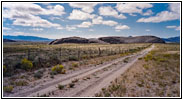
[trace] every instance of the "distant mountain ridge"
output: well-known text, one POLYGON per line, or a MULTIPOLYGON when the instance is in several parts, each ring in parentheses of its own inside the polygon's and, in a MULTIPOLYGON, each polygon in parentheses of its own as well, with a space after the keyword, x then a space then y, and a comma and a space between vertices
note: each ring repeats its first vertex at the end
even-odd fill
POLYGON ((180 36, 175 37, 165 38, 161 38, 167 43, 180 43, 180 36))
POLYGON ((8 39, 18 41, 36 41, 34 42, 38 41, 36 42, 45 41, 52 41, 53 39, 44 38, 35 36, 25 36, 21 35, 15 36, 7 35, 3 35, 3 39, 8 39))
POLYGON ((110 36, 112 37, 101 37, 97 39, 98 38, 93 39, 89 39, 78 37, 69 37, 65 38, 57 39, 49 43, 50 45, 53 44, 71 43, 103 43, 114 44, 129 43, 165 43, 165 41, 158 37, 154 36, 144 36, 128 37, 118 37, 112 36, 114 37, 110 36))
MULTIPOLYGON (((133 36, 125 37, 114 37, 116 36, 110 37, 105 37, 93 38, 89 39, 78 37, 71 37, 59 39, 53 40, 55 39, 50 39, 41 37, 33 36, 25 36, 21 35, 15 36, 7 35, 3 35, 3 38, 4 42, 8 42, 23 41, 40 42, 50 42, 50 44, 54 44, 67 43, 79 43, 77 42, 82 43, 112 43, 112 40, 115 44, 118 43, 125 43, 125 41, 128 43, 139 42, 150 42, 148 38, 146 41, 144 41, 146 40, 142 38, 146 38, 148 37, 152 39, 153 39, 157 40, 153 42, 159 42, 157 41, 161 42, 172 43, 180 43, 180 36, 173 37, 167 38, 161 38, 161 39, 157 37, 153 36, 143 36, 131 37, 133 36), (138 37, 139 38, 138 41, 135 41, 138 37), (136 39, 134 39, 135 37, 136 39), (163 41, 161 41, 162 39, 163 41)), ((151 41, 152 43, 152 40, 151 41)))
POLYGON ((154 36, 139 36, 131 37, 133 36, 127 37, 117 37, 113 36, 115 37, 101 37, 98 39, 108 43, 113 44, 129 43, 164 43, 166 42, 161 39, 161 38, 154 36))
POLYGON ((3 42, 16 42, 16 41, 8 39, 3 39, 3 42))

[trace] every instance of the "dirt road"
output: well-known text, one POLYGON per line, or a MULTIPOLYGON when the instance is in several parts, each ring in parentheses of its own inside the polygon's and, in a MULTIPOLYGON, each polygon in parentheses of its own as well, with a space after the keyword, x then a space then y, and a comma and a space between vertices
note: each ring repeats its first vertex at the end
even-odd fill
POLYGON ((63 97, 77 97, 82 96, 80 97, 91 96, 95 96, 96 92, 97 93, 103 88, 107 87, 110 83, 110 82, 114 80, 122 74, 133 64, 138 60, 138 58, 142 57, 145 55, 154 48, 154 45, 151 46, 151 47, 144 50, 136 54, 131 55, 123 57, 120 58, 113 61, 108 62, 103 64, 87 68, 76 71, 74 73, 66 74, 54 79, 54 80, 46 82, 40 85, 27 89, 22 90, 9 96, 14 97, 28 97, 46 95, 46 96, 63 97), (65 85, 64 89, 60 90, 57 88, 58 84, 62 84, 64 87, 65 85), (73 87, 69 87, 69 84, 72 83, 75 85, 73 87), (76 80, 78 81, 73 81, 76 80))

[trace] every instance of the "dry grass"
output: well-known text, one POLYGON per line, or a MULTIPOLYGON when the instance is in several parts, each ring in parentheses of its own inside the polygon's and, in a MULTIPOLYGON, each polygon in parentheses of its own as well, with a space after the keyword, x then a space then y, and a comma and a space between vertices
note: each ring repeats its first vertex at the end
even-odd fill
POLYGON ((105 96, 126 97, 179 97, 180 95, 180 59, 179 46, 181 45, 175 44, 155 44, 156 48, 143 58, 138 60, 131 68, 114 81, 112 83, 108 88, 102 90, 100 93, 96 94, 96 96, 105 96))

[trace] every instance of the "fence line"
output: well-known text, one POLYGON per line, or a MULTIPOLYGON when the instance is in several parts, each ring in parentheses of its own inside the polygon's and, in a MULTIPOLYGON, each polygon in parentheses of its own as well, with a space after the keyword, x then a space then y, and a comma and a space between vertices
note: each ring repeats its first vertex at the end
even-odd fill
POLYGON ((111 47, 106 47, 84 48, 84 49, 80 47, 72 48, 63 48, 61 47, 56 49, 50 50, 45 50, 41 49, 35 50, 27 49, 26 52, 22 53, 21 53, 18 55, 10 55, 8 56, 4 55, 3 60, 4 64, 12 64, 12 65, 17 62, 18 63, 22 60, 20 59, 26 58, 34 63, 35 63, 39 64, 37 65, 43 67, 44 64, 50 63, 61 63, 65 61, 79 61, 79 60, 91 58, 105 56, 117 54, 127 53, 128 52, 132 52, 139 49, 140 50, 148 47, 151 45, 144 45, 146 46, 137 47, 139 46, 129 47, 125 49, 121 46, 115 48, 111 47))

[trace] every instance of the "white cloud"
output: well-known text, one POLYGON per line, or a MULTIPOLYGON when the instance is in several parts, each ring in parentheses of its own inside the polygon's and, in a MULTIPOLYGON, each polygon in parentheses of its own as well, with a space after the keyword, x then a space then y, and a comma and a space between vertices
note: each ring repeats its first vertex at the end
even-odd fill
POLYGON ((103 20, 104 19, 100 16, 99 16, 96 18, 92 19, 92 23, 95 24, 102 24, 103 20))
POLYGON ((138 16, 135 14, 129 13, 131 14, 128 15, 133 16, 138 16))
POLYGON ((149 29, 144 30, 148 32, 152 30, 149 29))
POLYGON ((34 28, 31 30, 36 31, 43 31, 43 28, 34 28))
POLYGON ((68 19, 73 20, 83 20, 90 19, 94 18, 95 15, 94 14, 90 14, 79 10, 73 10, 71 14, 70 12, 70 17, 69 15, 68 19))
POLYGON ((106 20, 108 21, 103 21, 103 23, 102 24, 110 26, 113 26, 119 24, 117 22, 110 20, 106 20))
POLYGON ((99 14, 105 16, 112 16, 116 18, 123 19, 127 19, 125 18, 127 17, 122 14, 118 14, 118 12, 111 7, 109 6, 105 6, 107 7, 100 7, 99 10, 99 14))
POLYGON ((76 27, 74 26, 67 25, 66 28, 66 30, 71 31, 76 29, 76 27))
POLYGON ((67 21, 63 19, 64 18, 52 16, 48 18, 53 21, 56 20, 67 21))
POLYGON ((89 22, 83 22, 79 25, 77 25, 77 27, 86 28, 90 27, 91 25, 92 27, 92 23, 88 21, 89 22))
POLYGON ((89 29, 90 33, 91 32, 95 31, 93 29, 89 29))
POLYGON ((176 29, 174 30, 178 31, 180 30, 180 26, 176 26, 172 25, 174 26, 166 26, 166 28, 172 29, 176 29))
POLYGON ((148 10, 144 13, 143 14, 144 16, 148 16, 153 14, 152 10, 148 10))
POLYGON ((115 30, 116 32, 120 32, 120 30, 115 30))
POLYGON ((48 21, 49 20, 43 19, 37 15, 60 15, 60 16, 65 13, 63 7, 59 5, 54 6, 53 9, 45 9, 36 4, 28 3, 3 3, 3 7, 6 8, 3 12, 3 18, 7 18, 13 20, 13 25, 29 26, 34 27, 44 27, 48 28, 52 27, 61 29, 62 28, 60 24, 53 23, 48 21))
POLYGON ((178 26, 175 30, 179 31, 180 30, 180 26, 178 26))
POLYGON ((123 13, 127 13, 131 14, 134 13, 138 13, 142 14, 143 13, 142 10, 145 9, 153 7, 153 5, 148 3, 119 3, 116 5, 116 9, 120 12, 123 13))
POLYGON ((169 9, 173 12, 181 14, 180 13, 180 3, 171 3, 170 5, 169 3, 169 9))
POLYGON ((69 3, 70 6, 74 8, 81 8, 81 10, 88 13, 92 13, 94 11, 94 7, 98 4, 96 3, 69 3))
POLYGON ((3 27, 3 30, 11 30, 11 28, 5 27, 3 27))
POLYGON ((118 23, 114 21, 110 20, 102 20, 104 19, 100 16, 97 17, 93 19, 92 20, 92 24, 101 24, 111 26, 117 25, 118 23))
POLYGON ((56 27, 56 29, 61 30, 65 28, 62 27, 56 27))
POLYGON ((7 8, 9 9, 4 11, 6 12, 2 14, 4 14, 3 17, 12 17, 12 14, 11 13, 15 14, 16 13, 24 13, 36 15, 56 15, 60 16, 64 14, 65 14, 64 9, 64 7, 60 5, 53 6, 52 8, 48 9, 43 8, 40 6, 36 4, 30 3, 3 3, 3 7, 6 8, 7 8), (12 12, 7 12, 10 11, 12 12), (9 15, 11 16, 8 16, 9 15))
POLYGON ((172 4, 169 4, 170 8, 169 6, 170 11, 163 11, 159 13, 155 16, 154 16, 147 18, 141 18, 137 20, 137 22, 141 22, 148 23, 149 22, 156 23, 168 21, 180 19, 180 4, 176 3, 172 4))
POLYGON ((130 29, 130 27, 126 25, 118 25, 115 27, 116 31, 128 29, 130 29))
POLYGON ((178 26, 166 26, 166 28, 176 28, 178 26))
POLYGON ((30 35, 30 33, 18 32, 12 32, 14 33, 10 32, 12 33, 3 33, 3 35, 10 35, 14 36, 21 35, 30 35))
POLYGON ((26 14, 24 18, 24 15, 17 15, 17 19, 16 17, 14 21, 13 20, 13 25, 29 26, 36 27, 42 27, 51 28, 49 27, 61 28, 61 25, 59 24, 52 23, 46 20, 39 17, 40 16, 36 16, 28 14, 27 15, 26 14))

